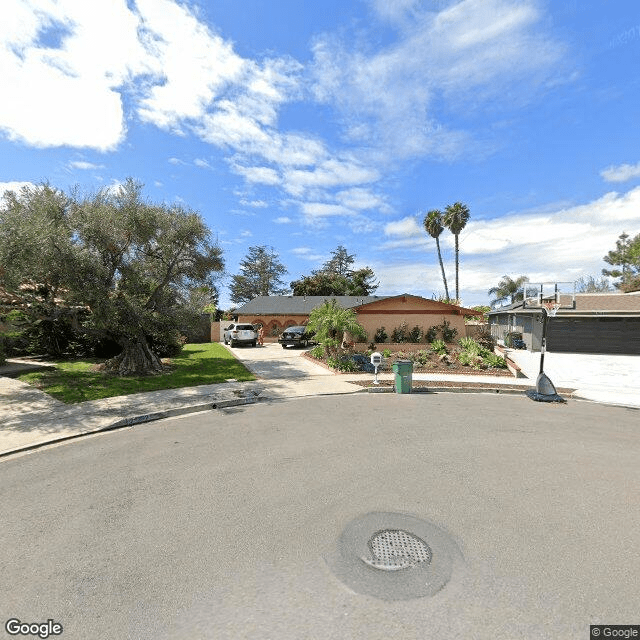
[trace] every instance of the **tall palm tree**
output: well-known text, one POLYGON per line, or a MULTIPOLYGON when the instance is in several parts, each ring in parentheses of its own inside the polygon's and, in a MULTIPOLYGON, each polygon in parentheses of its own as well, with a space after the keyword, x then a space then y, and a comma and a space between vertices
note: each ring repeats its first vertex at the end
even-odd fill
POLYGON ((491 307, 507 300, 513 303, 524 298, 524 292, 520 291, 524 283, 529 281, 529 277, 522 275, 514 280, 506 274, 501 279, 496 287, 492 287, 488 292, 489 296, 496 296, 491 302, 491 307))
POLYGON ((436 240, 437 249, 444 285, 446 298, 449 300, 449 295, 446 277, 444 269, 439 240, 440 235, 444 229, 442 222, 442 212, 438 210, 430 210, 426 215, 423 222, 425 230, 436 240))
POLYGON ((461 202, 457 202, 452 205, 448 205, 445 209, 443 220, 444 226, 448 228, 455 237, 455 270, 456 292, 456 301, 459 302, 459 235, 466 225, 470 217, 470 212, 467 206, 461 202))

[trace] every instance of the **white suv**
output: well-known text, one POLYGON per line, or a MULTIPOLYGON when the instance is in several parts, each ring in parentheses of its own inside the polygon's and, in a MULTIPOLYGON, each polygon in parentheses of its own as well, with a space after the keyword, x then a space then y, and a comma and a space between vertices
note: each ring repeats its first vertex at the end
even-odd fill
POLYGON ((225 329, 223 334, 224 344, 230 344, 231 348, 239 344, 251 344, 251 346, 255 347, 257 342, 257 332, 252 324, 233 323, 225 329))

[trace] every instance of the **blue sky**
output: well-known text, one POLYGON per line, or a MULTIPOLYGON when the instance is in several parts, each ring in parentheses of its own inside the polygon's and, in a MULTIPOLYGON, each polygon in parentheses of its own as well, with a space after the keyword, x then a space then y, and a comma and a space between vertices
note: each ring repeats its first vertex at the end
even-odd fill
MULTIPOLYGON (((155 201, 178 202, 201 212, 224 250, 227 274, 235 274, 250 245, 272 245, 288 269, 287 283, 319 267, 340 243, 357 256, 357 266, 372 266, 380 281, 379 294, 412 293, 428 297, 443 290, 434 241, 421 227, 425 212, 461 200, 471 209, 471 221, 460 237, 460 288, 464 305, 487 304, 487 290, 504 275, 528 275, 532 281, 566 281, 601 272, 604 257, 621 232, 640 233, 640 6, 636 0, 350 0, 228 0, 181 2, 166 0, 2 0, 0 12, 0 191, 46 180, 61 189, 115 187, 129 175, 145 183, 146 196, 155 201)), ((450 289, 454 282, 453 236, 445 231, 441 237, 450 289)), ((221 282, 221 306, 229 308, 228 277, 221 282)))

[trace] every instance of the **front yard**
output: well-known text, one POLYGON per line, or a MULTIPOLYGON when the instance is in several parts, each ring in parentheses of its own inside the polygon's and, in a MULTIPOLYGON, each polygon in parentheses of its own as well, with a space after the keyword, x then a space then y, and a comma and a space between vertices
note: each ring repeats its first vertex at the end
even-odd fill
POLYGON ((143 377, 118 377, 101 372, 98 367, 102 360, 91 359, 60 361, 54 370, 24 374, 18 378, 40 389, 53 397, 66 403, 75 403, 135 393, 210 384, 222 383, 229 379, 244 381, 254 380, 255 376, 250 372, 221 345, 214 343, 186 344, 178 356, 162 360, 167 366, 167 372, 159 375, 143 377))

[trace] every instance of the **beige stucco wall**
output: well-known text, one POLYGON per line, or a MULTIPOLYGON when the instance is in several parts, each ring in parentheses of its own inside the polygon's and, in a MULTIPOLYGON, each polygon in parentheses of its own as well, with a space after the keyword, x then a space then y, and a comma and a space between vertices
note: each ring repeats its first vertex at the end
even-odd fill
POLYGON ((265 339, 271 337, 276 330, 280 334, 286 327, 304 325, 308 322, 308 315, 240 315, 237 322, 244 323, 250 323, 256 326, 262 324, 265 329, 265 339))
POLYGON ((437 301, 410 296, 399 296, 393 298, 377 301, 357 310, 358 321, 367 332, 368 340, 372 341, 378 328, 383 327, 390 338, 393 330, 405 322, 408 330, 418 325, 424 333, 433 325, 441 325, 445 319, 458 331, 458 337, 466 336, 463 315, 459 315, 458 310, 437 301))

